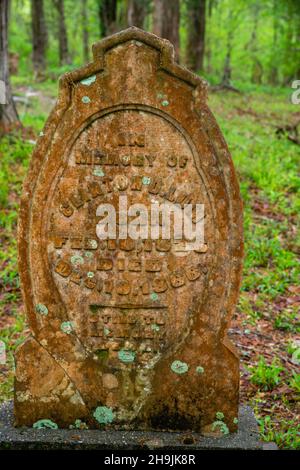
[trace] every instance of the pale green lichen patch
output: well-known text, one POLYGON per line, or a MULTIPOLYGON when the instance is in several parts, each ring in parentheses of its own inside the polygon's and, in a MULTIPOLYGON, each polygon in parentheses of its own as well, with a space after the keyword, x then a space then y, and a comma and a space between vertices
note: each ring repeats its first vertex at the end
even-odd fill
POLYGON ((89 239, 88 242, 88 246, 92 249, 96 249, 98 246, 97 240, 93 239, 89 239))
POLYGON ((61 328, 60 326, 61 331, 67 334, 70 334, 71 333, 73 329, 73 325, 72 322, 68 321, 61 323, 61 328))
POLYGON ((71 262, 73 265, 77 265, 85 263, 84 262, 84 260, 82 256, 78 255, 75 255, 71 257, 71 262))
POLYGON ((217 413, 216 411, 216 417, 218 421, 219 419, 219 421, 224 419, 224 414, 222 412, 218 411, 217 413))
POLYGON ((33 428, 38 429, 42 429, 46 428, 53 429, 58 429, 58 425, 54 422, 49 419, 43 419, 39 420, 33 424, 33 428))
POLYGON ((234 417, 233 419, 233 423, 236 424, 238 424, 238 418, 234 417))
POLYGON ((165 107, 169 105, 169 101, 167 100, 163 100, 161 104, 163 104, 161 105, 165 107))
POLYGON ((152 324, 151 327, 152 330, 157 332, 161 330, 160 329, 159 325, 155 324, 152 324))
POLYGON ((103 331, 104 335, 107 336, 108 336, 110 332, 109 328, 105 327, 104 326, 103 331))
POLYGON ((96 75, 92 75, 92 76, 86 78, 80 81, 80 83, 86 86, 89 86, 96 81, 96 75))
POLYGON ((95 168, 93 172, 93 175, 97 176, 102 177, 104 176, 104 172, 102 168, 95 168))
POLYGON ((175 373, 179 374, 183 374, 187 372, 189 368, 188 364, 184 362, 182 362, 178 360, 175 360, 171 365, 171 370, 175 373))
POLYGON ((90 98, 87 96, 83 96, 81 100, 84 104, 87 104, 91 102, 90 98))
POLYGON ((204 368, 201 366, 197 366, 196 369, 196 373, 199 374, 203 374, 204 372, 204 368))
POLYGON ((88 258, 92 258, 94 256, 92 252, 88 251, 86 253, 85 251, 85 256, 88 258))
POLYGON ((95 272, 88 272, 87 275, 87 277, 92 278, 93 278, 95 274, 93 273, 95 272))
POLYGON ((134 351, 122 349, 118 352, 118 356, 121 361, 125 363, 132 363, 135 359, 135 353, 134 351))
POLYGON ((154 301, 158 300, 158 294, 154 292, 150 294, 151 301, 152 300, 154 301))
POLYGON ((96 408, 93 414, 94 418, 101 424, 106 424, 110 423, 114 420, 114 416, 115 417, 113 412, 112 409, 105 406, 101 406, 96 408))
POLYGON ((37 304, 35 308, 37 313, 38 313, 45 316, 48 315, 48 308, 43 304, 37 304))
POLYGON ((151 178, 146 176, 145 175, 142 179, 142 184, 145 185, 149 185, 151 181, 151 178))
POLYGON ((215 431, 218 427, 221 432, 221 433, 225 435, 229 434, 229 430, 226 424, 222 421, 215 421, 212 425, 212 431, 215 431))

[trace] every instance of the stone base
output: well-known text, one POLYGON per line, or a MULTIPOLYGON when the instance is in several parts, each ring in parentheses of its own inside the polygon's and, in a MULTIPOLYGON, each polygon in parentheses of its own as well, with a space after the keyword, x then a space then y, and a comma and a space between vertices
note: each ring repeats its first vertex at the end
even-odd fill
POLYGON ((27 450, 35 449, 52 450, 130 450, 194 450, 261 450, 265 448, 271 449, 270 445, 266 446, 259 440, 259 435, 256 421, 252 409, 246 406, 240 407, 239 420, 239 428, 238 432, 219 438, 205 437, 196 433, 186 432, 160 432, 126 431, 73 430, 61 429, 55 430, 49 429, 17 428, 13 427, 13 402, 6 402, 0 406, 0 449, 27 450))

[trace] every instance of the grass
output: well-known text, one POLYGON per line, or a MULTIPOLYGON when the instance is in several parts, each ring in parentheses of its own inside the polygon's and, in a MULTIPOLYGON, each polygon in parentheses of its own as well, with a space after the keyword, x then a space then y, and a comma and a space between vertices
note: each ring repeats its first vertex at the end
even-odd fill
POLYGON ((258 420, 261 436, 264 441, 269 442, 274 442, 282 449, 299 450, 300 446, 300 424, 294 421, 284 421, 281 425, 281 429, 277 430, 270 416, 266 416, 258 420))
POLYGON ((210 103, 230 148, 240 182, 242 197, 244 202, 245 256, 243 279, 237 315, 233 323, 239 334, 233 336, 241 352, 241 400, 251 404, 255 408, 262 438, 267 441, 275 441, 280 448, 300 449, 299 406, 299 360, 296 352, 299 347, 294 341, 299 333, 299 320, 300 238, 299 234, 300 184, 299 174, 300 148, 285 138, 278 139, 275 133, 277 125, 289 123, 295 114, 300 112, 300 106, 291 105, 289 89, 275 90, 240 85, 244 94, 226 93, 210 95, 210 103))
POLYGON ((280 380, 280 375, 283 370, 283 367, 275 357, 270 365, 267 364, 265 358, 261 355, 258 362, 256 366, 254 366, 250 369, 251 373, 250 381, 254 384, 258 386, 262 390, 272 390, 279 384, 280 380))
MULTIPOLYGON (((249 403, 255 408, 262 438, 266 441, 275 441, 280 448, 300 449, 299 434, 299 375, 296 371, 299 367, 299 344, 296 340, 299 330, 299 291, 300 265, 299 261, 300 239, 298 234, 300 201, 299 193, 300 185, 299 173, 300 147, 290 142, 286 138, 278 139, 275 133, 276 125, 289 122, 300 109, 289 102, 289 90, 261 88, 245 84, 243 88, 243 94, 227 93, 210 94, 209 103, 222 129, 231 151, 240 182, 244 206, 245 253, 243 281, 237 315, 233 319, 234 340, 241 352, 241 401, 249 403)), ((24 125, 32 127, 31 136, 16 135, 3 138, 0 142, 0 242, 1 287, 0 302, 0 339, 6 343, 8 363, 0 368, 0 401, 12 397, 13 379, 13 352, 24 336, 26 327, 22 311, 16 256, 16 225, 19 196, 33 146, 31 142, 41 130, 53 103, 57 88, 55 81, 49 81, 42 83, 29 85, 40 94, 31 99, 31 105, 25 108, 19 105, 24 125)), ((20 95, 24 94, 28 85, 26 78, 17 76, 13 82, 20 95)))

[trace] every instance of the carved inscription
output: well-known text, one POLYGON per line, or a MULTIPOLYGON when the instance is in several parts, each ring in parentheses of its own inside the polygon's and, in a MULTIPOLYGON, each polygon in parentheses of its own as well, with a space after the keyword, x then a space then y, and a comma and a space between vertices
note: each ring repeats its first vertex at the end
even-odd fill
MULTIPOLYGON (((180 334, 188 325, 188 318, 183 315, 177 318, 174 300, 177 295, 188 297, 190 284, 199 283, 199 289, 204 285, 207 269, 207 256, 211 256, 208 241, 192 252, 185 252, 187 240, 161 239, 154 240, 150 238, 134 240, 130 238, 101 240, 97 237, 96 228, 98 221, 97 208, 100 203, 112 203, 119 217, 118 197, 125 194, 131 204, 142 203, 149 207, 153 201, 177 204, 183 208, 185 204, 204 203, 206 196, 201 189, 191 191, 192 181, 198 178, 192 153, 187 143, 174 128, 160 118, 149 114, 130 111, 119 113, 97 121, 84 131, 74 144, 64 174, 74 180, 74 189, 65 190, 63 184, 58 186, 57 196, 53 205, 53 215, 48 234, 50 258, 54 276, 63 296, 84 295, 86 299, 88 322, 82 333, 84 341, 93 349, 107 348, 115 351, 122 346, 122 340, 130 340, 136 349, 143 340, 153 351, 168 346, 176 333, 180 334), (143 128, 144 130, 128 130, 123 127, 143 128)), ((194 211, 191 220, 196 223, 194 211)), ((149 217, 150 227, 153 220, 149 217)))

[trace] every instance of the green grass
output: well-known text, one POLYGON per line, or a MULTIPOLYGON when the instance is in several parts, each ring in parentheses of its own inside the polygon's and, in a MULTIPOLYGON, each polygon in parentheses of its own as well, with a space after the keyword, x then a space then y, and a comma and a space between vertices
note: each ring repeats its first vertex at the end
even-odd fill
POLYGON ((242 290, 265 294, 272 299, 284 293, 290 285, 298 284, 300 276, 300 263, 296 253, 300 248, 300 238, 288 234, 290 217, 296 218, 300 211, 300 180, 299 175, 300 147, 290 142, 286 138, 278 139, 275 133, 276 124, 289 122, 292 114, 300 110, 289 102, 286 89, 281 93, 277 93, 278 99, 272 94, 259 92, 255 87, 249 95, 237 95, 233 93, 214 94, 210 96, 211 105, 217 112, 217 118, 230 148, 237 171, 241 181, 241 191, 244 203, 245 215, 245 249, 246 255, 242 290), (270 212, 258 219, 254 215, 252 207, 254 195, 261 203, 268 206, 270 212), (250 110, 257 115, 242 114, 237 110, 250 110))
MULTIPOLYGON (((0 141, 0 155, 1 159, 0 176, 0 205, 1 209, 11 209, 13 205, 16 208, 16 200, 9 200, 9 194, 15 192, 20 196, 22 182, 28 165, 29 156, 32 151, 33 147, 31 143, 22 139, 19 134, 4 137, 0 141)), ((6 221, 1 218, 1 226, 5 225, 6 221)))
POLYGON ((275 388, 279 383, 281 379, 280 374, 284 369, 280 363, 275 357, 271 364, 267 364, 265 358, 262 356, 260 356, 257 365, 250 368, 251 375, 249 380, 254 384, 258 386, 260 390, 271 390, 275 388))
POLYGON ((295 372, 294 371, 292 378, 289 383, 290 383, 290 385, 299 395, 300 393, 300 374, 295 372))
POLYGON ((281 423, 280 429, 276 428, 270 416, 266 416, 258 420, 259 425, 260 429, 260 434, 264 441, 269 442, 275 442, 281 449, 300 450, 300 424, 292 420, 290 421, 285 421, 281 423))
MULTIPOLYGON (((0 336, 0 340, 4 342, 6 350, 6 356, 7 360, 6 367, 8 367, 8 372, 5 377, 5 380, 0 380, 0 402, 7 400, 12 398, 13 391, 14 369, 14 352, 18 346, 18 345, 22 343, 24 339, 23 331, 24 331, 25 320, 23 315, 19 315, 15 310, 14 315, 15 322, 12 325, 6 328, 1 329, 0 336)), ((1 377, 1 368, 0 366, 0 379, 1 377)))
POLYGON ((287 311, 283 310, 280 314, 276 315, 274 319, 274 327, 280 330, 283 330, 292 332, 296 333, 300 333, 300 331, 299 310, 295 307, 292 311, 287 311))
MULTIPOLYGON (((32 77, 29 77, 25 75, 20 74, 18 75, 13 75, 11 78, 12 85, 14 88, 18 87, 21 91, 17 93, 21 95, 24 88, 31 88, 35 90, 42 91, 43 94, 47 96, 51 96, 55 97, 57 93, 58 87, 58 83, 56 78, 52 80, 48 78, 48 79, 41 82, 36 82, 32 81, 32 77)), ((59 77, 63 72, 63 68, 60 74, 58 70, 57 77, 59 77)))
POLYGON ((275 100, 268 94, 255 93, 244 98, 234 94, 226 95, 213 95, 210 99, 212 106, 221 107, 223 116, 218 119, 232 153, 238 172, 244 181, 244 194, 248 184, 248 189, 253 186, 259 189, 264 199, 274 206, 274 210, 286 215, 297 214, 300 207, 299 195, 300 181, 298 177, 300 154, 300 148, 290 142, 286 138, 278 139, 275 133, 275 126, 280 123, 285 123, 289 121, 292 113, 299 111, 296 106, 284 100, 275 100), (264 118, 256 118, 250 114, 235 115, 231 116, 235 109, 250 109, 256 114, 263 113, 264 118), (229 113, 231 119, 227 117, 229 113))
POLYGON ((0 264, 1 268, 0 277, 0 284, 5 288, 9 287, 14 288, 19 287, 17 264, 16 254, 17 250, 16 241, 16 228, 17 220, 18 200, 21 193, 22 184, 27 168, 30 155, 32 151, 32 144, 23 140, 17 135, 12 135, 0 140, 0 156, 1 160, 0 175, 0 229, 1 243, 3 248, 0 252, 0 264))

